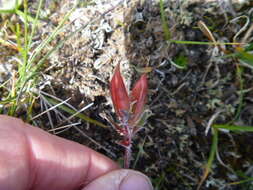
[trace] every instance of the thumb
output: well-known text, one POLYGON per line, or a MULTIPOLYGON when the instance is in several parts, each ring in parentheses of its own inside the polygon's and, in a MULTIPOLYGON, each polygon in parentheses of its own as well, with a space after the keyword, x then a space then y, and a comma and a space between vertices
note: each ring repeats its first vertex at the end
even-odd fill
POLYGON ((147 176, 139 172, 133 170, 125 169, 118 169, 120 170, 115 170, 108 173, 96 179, 89 184, 83 189, 81 190, 102 190, 100 189, 107 190, 153 190, 153 188, 150 181, 147 176))

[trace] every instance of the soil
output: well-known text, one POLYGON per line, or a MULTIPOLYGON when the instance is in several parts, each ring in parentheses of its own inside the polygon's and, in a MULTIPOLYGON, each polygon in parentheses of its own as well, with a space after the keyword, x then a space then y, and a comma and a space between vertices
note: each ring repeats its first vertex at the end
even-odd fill
MULTIPOLYGON (((103 128, 79 119, 75 117, 67 122, 72 123, 80 122, 78 129, 70 127, 56 135, 84 144, 108 156, 121 164, 123 155, 123 148, 116 143, 121 138, 107 121, 105 115, 111 116, 117 121, 113 108, 108 87, 116 65, 120 62, 122 74, 129 90, 147 66, 152 70, 148 72, 149 84, 147 107, 151 114, 142 130, 138 133, 134 140, 133 149, 132 168, 141 171, 150 177, 156 189, 190 190, 197 188, 204 171, 212 144, 212 130, 206 131, 208 124, 225 124, 231 122, 237 125, 253 126, 253 72, 252 68, 241 66, 238 60, 228 55, 213 45, 199 45, 170 43, 165 40, 163 25, 161 21, 159 0, 124 1, 100 18, 103 13, 121 1, 115 0, 90 1, 87 6, 81 2, 69 18, 68 24, 52 43, 45 50, 44 54, 61 40, 65 41, 63 46, 49 58, 41 71, 40 81, 37 88, 63 100, 70 98, 69 104, 79 110, 93 102, 91 107, 82 112, 92 118, 105 124, 108 128, 103 128), (91 22, 95 18, 99 18, 68 40, 64 40, 68 35, 81 26, 91 22), (180 59, 186 60, 186 67, 182 69, 176 67, 175 63, 180 59), (241 88, 237 70, 239 66, 242 70, 243 90, 241 88), (241 90, 245 91, 242 101, 240 101, 241 90)), ((242 16, 248 17, 250 21, 248 28, 252 25, 252 10, 253 2, 249 0, 240 1, 235 0, 225 1, 208 0, 204 1, 194 0, 185 1, 173 0, 169 1, 164 0, 164 6, 168 24, 171 34, 171 40, 210 42, 206 35, 198 28, 198 22, 203 21, 212 33, 218 42, 232 42, 234 37, 245 24, 245 18, 239 19, 231 24, 232 19, 242 16)), ((218 150, 220 160, 215 159, 210 174, 200 189, 219 190, 253 189, 253 182, 236 185, 230 185, 233 182, 242 180, 246 177, 253 177, 252 134, 220 131, 218 150)), ((46 0, 44 7, 39 29, 34 40, 38 44, 46 38, 60 22, 73 5, 72 0, 52 1, 46 0)), ((61 121, 62 115, 69 118, 69 114, 60 110, 51 112, 52 122, 46 114, 36 119, 35 123, 48 131, 63 125, 61 121)), ((11 63, 11 58, 16 54, 11 49, 1 47, 1 54, 0 63, 6 63, 0 69, 0 82, 2 83, 10 77, 9 73, 15 69, 11 63)), ((29 5, 32 15, 36 13, 37 1, 31 1, 29 5)), ((223 47, 231 54, 235 52, 235 46, 229 45, 223 47)), ((47 107, 42 107, 38 98, 36 113, 42 112, 47 107)), ((246 30, 237 37, 237 42, 243 39, 246 30)), ((252 44, 252 35, 247 42, 252 44)))

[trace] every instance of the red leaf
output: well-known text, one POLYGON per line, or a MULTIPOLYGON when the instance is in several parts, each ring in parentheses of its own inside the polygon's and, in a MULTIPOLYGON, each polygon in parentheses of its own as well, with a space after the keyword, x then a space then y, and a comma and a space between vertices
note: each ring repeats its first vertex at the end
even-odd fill
POLYGON ((121 118, 125 121, 130 108, 130 102, 128 94, 123 80, 120 71, 120 64, 118 64, 115 70, 114 74, 110 83, 110 90, 111 96, 116 114, 121 118))
POLYGON ((131 102, 133 102, 132 109, 133 118, 131 119, 130 124, 134 124, 140 117, 143 112, 145 103, 146 103, 147 91, 148 86, 147 81, 147 75, 145 74, 143 74, 140 79, 136 82, 132 90, 131 95, 131 102))

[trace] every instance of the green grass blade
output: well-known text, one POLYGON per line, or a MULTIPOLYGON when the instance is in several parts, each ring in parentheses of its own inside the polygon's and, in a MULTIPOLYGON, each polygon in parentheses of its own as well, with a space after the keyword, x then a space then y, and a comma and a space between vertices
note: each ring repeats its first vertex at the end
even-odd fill
POLYGON ((163 0, 160 0, 160 9, 162 24, 163 29, 164 33, 165 40, 169 41, 171 38, 170 30, 169 29, 168 24, 168 20, 165 14, 164 8, 164 4, 163 0))
POLYGON ((253 181, 253 177, 250 177, 244 180, 233 182, 229 184, 231 185, 237 185, 249 182, 252 182, 253 181))
POLYGON ((24 38, 24 51, 22 55, 23 55, 23 65, 24 69, 22 74, 25 74, 26 73, 26 69, 25 69, 27 64, 28 54, 28 50, 29 52, 28 47, 28 4, 27 0, 24 0, 24 15, 25 21, 24 25, 25 29, 24 33, 25 31, 24 38))
POLYGON ((240 51, 238 54, 238 58, 245 62, 246 63, 252 66, 253 66, 253 54, 249 53, 245 51, 240 51))
POLYGON ((137 163, 142 156, 146 154, 147 155, 143 148, 146 142, 146 136, 141 144, 138 144, 138 148, 139 150, 136 157, 134 161, 134 164, 132 165, 132 169, 135 169, 137 164, 137 163))
POLYGON ((30 50, 31 46, 32 39, 33 37, 38 24, 38 19, 40 15, 41 8, 43 3, 43 0, 39 0, 39 4, 37 9, 35 19, 33 19, 33 21, 31 33, 29 38, 28 47, 30 50))
POLYGON ((216 129, 223 129, 231 131, 246 132, 253 132, 253 126, 243 126, 235 125, 219 124, 215 124, 211 126, 216 129))
MULTIPOLYGON (((105 128, 107 128, 109 127, 100 122, 96 120, 92 119, 89 117, 81 113, 78 113, 77 115, 76 113, 76 111, 69 107, 65 105, 59 105, 59 107, 57 107, 64 111, 68 113, 73 115, 74 113, 75 114, 75 116, 83 120, 84 121, 88 122, 95 125, 105 128)), ((44 96, 47 100, 50 103, 54 105, 56 105, 60 103, 60 101, 54 99, 46 96, 44 96)))
POLYGON ((64 26, 65 23, 70 16, 76 8, 76 4, 64 17, 57 27, 54 30, 51 35, 50 35, 36 48, 32 54, 32 55, 29 60, 29 63, 32 64, 35 60, 38 55, 40 55, 41 51, 54 39, 55 39, 56 36, 63 30, 64 26))
POLYGON ((169 40, 169 42, 172 42, 178 44, 183 44, 198 45, 242 45, 241 43, 225 42, 215 42, 217 43, 213 42, 205 42, 195 41, 191 41, 175 40, 169 40))
POLYGON ((197 190, 199 190, 204 182, 208 176, 211 170, 212 164, 214 160, 218 145, 218 131, 215 127, 213 130, 214 134, 213 133, 212 141, 211 150, 209 156, 208 161, 205 168, 203 176, 202 176, 197 188, 197 190))
POLYGON ((245 51, 252 51, 253 49, 253 43, 250 43, 246 48, 245 46, 245 51))
POLYGON ((18 9, 15 13, 20 16, 24 21, 26 18, 27 17, 28 22, 34 22, 35 19, 31 16, 29 14, 25 15, 25 13, 19 10, 18 9))

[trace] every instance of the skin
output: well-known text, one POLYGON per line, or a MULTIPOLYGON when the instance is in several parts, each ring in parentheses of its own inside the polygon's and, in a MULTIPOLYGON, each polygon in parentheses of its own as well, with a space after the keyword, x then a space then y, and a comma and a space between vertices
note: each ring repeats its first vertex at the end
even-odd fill
POLYGON ((36 127, 29 125, 18 119, 0 115, 0 189, 3 190, 63 190, 76 190, 82 188, 86 190, 108 189, 112 190, 143 189, 147 190, 152 188, 147 177, 140 173, 132 170, 119 169, 118 165, 108 158, 82 145, 50 134, 36 127))

